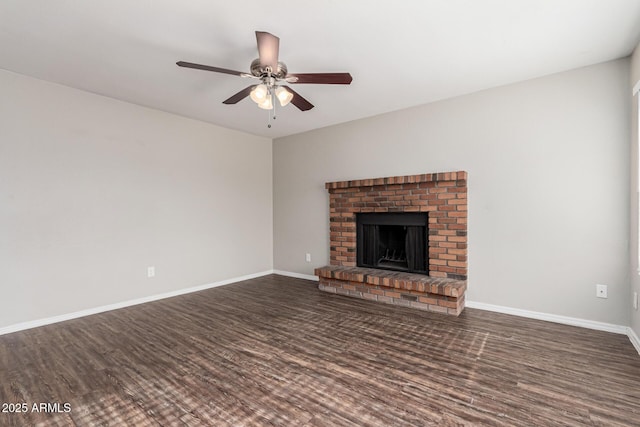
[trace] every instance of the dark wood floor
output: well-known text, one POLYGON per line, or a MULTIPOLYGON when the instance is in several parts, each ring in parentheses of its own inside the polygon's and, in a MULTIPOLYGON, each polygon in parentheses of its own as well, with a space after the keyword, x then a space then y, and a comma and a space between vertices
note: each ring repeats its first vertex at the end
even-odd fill
POLYGON ((277 276, 269 276, 223 287, 7 335, 0 337, 0 402, 27 403, 29 412, 16 414, 0 413, 0 425, 89 426, 256 426, 448 426, 452 425, 545 426, 618 426, 640 425, 640 357, 625 336, 468 309, 459 318, 401 308, 319 292, 314 282, 277 276), (69 403, 70 413, 31 412, 33 403, 69 403))

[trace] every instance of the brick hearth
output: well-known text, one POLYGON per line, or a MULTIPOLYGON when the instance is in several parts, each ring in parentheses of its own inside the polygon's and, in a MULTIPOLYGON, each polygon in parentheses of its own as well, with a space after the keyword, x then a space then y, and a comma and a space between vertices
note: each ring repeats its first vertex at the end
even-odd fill
POLYGON ((387 303, 443 313, 457 315, 461 313, 464 307, 464 294, 466 290, 466 281, 442 278, 434 278, 430 276, 367 268, 331 266, 315 269, 316 275, 320 276, 319 289, 327 292, 387 303))
POLYGON ((463 171, 332 182, 325 185, 330 195, 330 266, 315 269, 315 274, 320 277, 320 290, 388 303, 457 315, 463 310, 467 275, 467 173, 463 171), (408 273, 356 267, 356 214, 368 212, 428 212, 428 255, 428 276, 408 273))

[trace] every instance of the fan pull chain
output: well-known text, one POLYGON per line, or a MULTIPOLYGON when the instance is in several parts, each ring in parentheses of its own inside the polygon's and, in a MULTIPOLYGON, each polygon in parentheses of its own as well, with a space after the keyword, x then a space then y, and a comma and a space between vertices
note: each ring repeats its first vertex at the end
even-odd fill
MULTIPOLYGON (((273 112, 273 117, 274 121, 276 119, 276 115, 275 111, 276 107, 276 101, 273 93, 270 89, 269 97, 270 95, 271 97, 273 112)), ((267 110, 268 116, 268 128, 271 128, 271 122, 270 124, 271 118, 271 111, 269 110, 267 110)))
POLYGON ((277 100, 275 96, 275 93, 272 93, 272 104, 274 108, 273 109, 273 119, 276 120, 276 116, 277 100))
MULTIPOLYGON (((270 110, 266 110, 268 115, 268 128, 271 128, 271 122, 270 124, 271 118, 271 112, 270 110)), ((268 96, 272 97, 271 96, 271 88, 268 88, 268 96)), ((273 101, 272 103, 272 109, 273 107, 273 101)))

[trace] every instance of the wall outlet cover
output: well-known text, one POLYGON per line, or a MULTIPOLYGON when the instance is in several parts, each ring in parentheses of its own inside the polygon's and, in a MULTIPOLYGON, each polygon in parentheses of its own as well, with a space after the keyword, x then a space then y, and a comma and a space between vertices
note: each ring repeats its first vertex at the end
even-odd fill
POLYGON ((605 298, 609 297, 607 295, 607 285, 597 284, 596 285, 596 296, 600 298, 605 298))

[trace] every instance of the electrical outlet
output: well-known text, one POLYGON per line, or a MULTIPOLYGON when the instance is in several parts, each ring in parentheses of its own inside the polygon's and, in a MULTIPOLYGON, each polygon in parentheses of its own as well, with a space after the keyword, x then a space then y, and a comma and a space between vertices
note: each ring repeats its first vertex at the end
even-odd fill
POLYGON ((638 294, 639 293, 635 292, 633 294, 633 308, 636 310, 638 310, 638 294))
POLYGON ((600 298, 607 298, 607 285, 597 284, 596 285, 596 296, 600 298))
POLYGON ((311 262, 311 255, 310 253, 306 253, 305 258, 306 262, 311 262))
POLYGON ((154 277, 155 275, 155 267, 153 266, 149 266, 147 269, 147 277, 150 278, 154 277))

